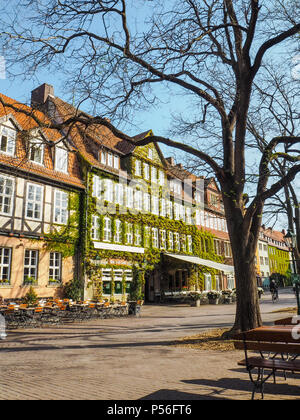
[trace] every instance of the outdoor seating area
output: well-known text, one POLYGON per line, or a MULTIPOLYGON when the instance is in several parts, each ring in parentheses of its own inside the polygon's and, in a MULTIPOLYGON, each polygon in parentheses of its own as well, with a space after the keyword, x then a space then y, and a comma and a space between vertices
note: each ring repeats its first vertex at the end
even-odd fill
POLYGON ((5 317, 6 328, 10 329, 32 327, 39 327, 43 325, 56 325, 74 322, 80 322, 92 319, 103 319, 107 318, 129 316, 129 303, 120 301, 116 301, 113 303, 109 301, 95 301, 89 300, 76 302, 71 299, 41 299, 34 305, 25 304, 20 302, 10 302, 0 306, 0 314, 5 317))

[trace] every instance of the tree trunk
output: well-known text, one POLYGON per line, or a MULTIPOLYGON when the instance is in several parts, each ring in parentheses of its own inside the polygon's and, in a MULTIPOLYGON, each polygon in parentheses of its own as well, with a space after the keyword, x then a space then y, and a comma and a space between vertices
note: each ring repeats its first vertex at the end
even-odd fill
POLYGON ((236 201, 227 198, 225 193, 224 198, 224 202, 229 234, 232 248, 233 260, 235 272, 237 304, 235 322, 231 330, 227 335, 231 336, 237 333, 260 327, 262 324, 257 286, 256 271, 256 265, 255 261, 260 225, 259 221, 253 218, 251 222, 247 225, 244 216, 244 209, 242 204, 239 206, 236 201))

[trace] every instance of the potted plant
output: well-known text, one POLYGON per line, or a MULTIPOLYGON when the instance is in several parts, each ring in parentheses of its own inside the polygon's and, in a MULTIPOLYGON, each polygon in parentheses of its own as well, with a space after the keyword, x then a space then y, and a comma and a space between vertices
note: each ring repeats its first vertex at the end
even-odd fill
POLYGON ((224 303, 228 304, 232 303, 232 293, 233 293, 231 289, 227 289, 222 291, 222 295, 224 303))
POLYGON ((190 292, 190 295, 189 293, 192 303, 191 301, 191 306, 199 307, 200 305, 201 296, 201 292, 199 291, 192 291, 194 292, 190 292))
POLYGON ((213 290, 214 291, 210 291, 207 293, 207 297, 209 301, 209 304, 215 304, 215 305, 219 303, 219 299, 221 295, 221 293, 217 291, 213 290))
POLYGON ((38 297, 33 287, 31 285, 29 289, 29 290, 23 299, 23 302, 28 305, 31 306, 32 306, 36 305, 38 301, 38 297))

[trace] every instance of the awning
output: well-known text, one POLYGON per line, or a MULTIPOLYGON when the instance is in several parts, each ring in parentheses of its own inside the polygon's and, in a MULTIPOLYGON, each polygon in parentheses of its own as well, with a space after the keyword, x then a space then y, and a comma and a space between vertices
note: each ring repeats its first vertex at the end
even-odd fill
POLYGON ((204 259, 194 256, 181 255, 168 253, 164 253, 165 256, 178 260, 191 263, 200 265, 216 269, 225 273, 235 274, 234 273, 234 267, 230 265, 223 264, 213 261, 204 259))

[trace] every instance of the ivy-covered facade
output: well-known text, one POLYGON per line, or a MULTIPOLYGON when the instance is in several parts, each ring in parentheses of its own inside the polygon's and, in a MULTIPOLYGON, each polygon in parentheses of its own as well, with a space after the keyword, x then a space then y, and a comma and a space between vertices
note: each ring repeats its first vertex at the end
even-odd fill
MULTIPOLYGON (((111 132, 101 126, 85 127, 77 123, 68 132, 70 142, 75 146, 80 162, 82 179, 86 189, 80 205, 80 248, 85 298, 111 299, 140 298, 154 302, 162 292, 188 289, 207 290, 220 288, 226 275, 218 266, 225 267, 225 256, 216 250, 215 235, 197 220, 205 210, 201 195, 205 189, 204 183, 189 175, 186 183, 184 174, 174 174, 174 170, 157 145, 151 144, 141 147, 114 137, 111 132)), ((71 105, 52 95, 45 99, 44 108, 54 120, 60 121, 68 118, 76 112, 71 105)), ((152 134, 150 130, 139 135, 136 139, 152 134)))

